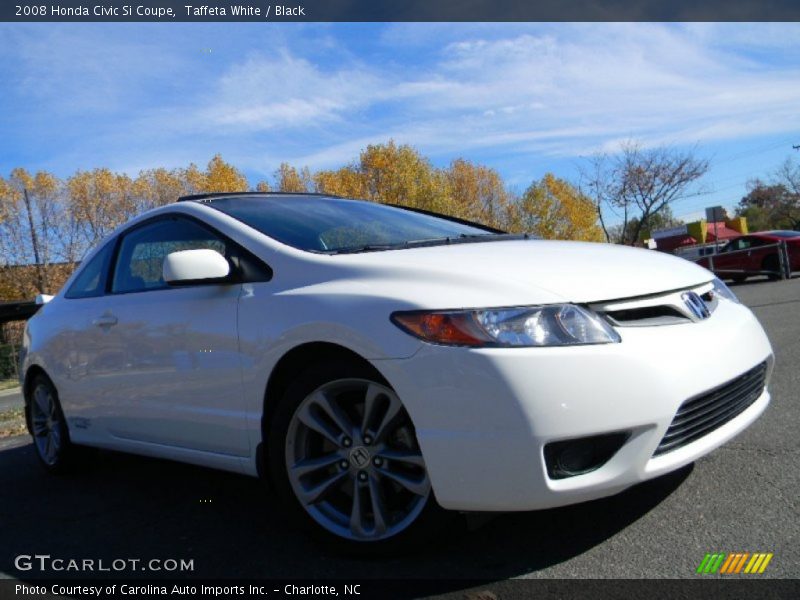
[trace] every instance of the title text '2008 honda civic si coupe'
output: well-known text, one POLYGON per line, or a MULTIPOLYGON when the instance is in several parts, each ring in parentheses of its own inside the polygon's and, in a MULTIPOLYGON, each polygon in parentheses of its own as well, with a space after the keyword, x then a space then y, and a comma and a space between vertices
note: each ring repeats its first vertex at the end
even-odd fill
POLYGON ((312 194, 219 194, 196 196, 147 212, 120 228, 91 253, 61 291, 27 323, 22 363, 28 422, 40 460, 49 470, 59 470, 72 459, 79 444, 176 460, 270 478, 290 510, 324 536, 358 548, 392 547, 415 542, 444 511, 516 511, 553 507, 607 496, 692 462, 741 432, 763 412, 769 401, 767 384, 773 364, 771 346, 753 314, 710 272, 690 262, 652 251, 602 244, 532 239, 417 210, 312 194))

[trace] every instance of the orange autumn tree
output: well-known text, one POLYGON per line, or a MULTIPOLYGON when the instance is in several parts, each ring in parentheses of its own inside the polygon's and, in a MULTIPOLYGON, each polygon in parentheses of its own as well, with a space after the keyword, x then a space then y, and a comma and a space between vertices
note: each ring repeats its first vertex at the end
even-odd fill
MULTIPOLYGON (((0 300, 27 298, 38 292, 54 293, 85 253, 115 228, 145 210, 172 202, 182 195, 209 192, 233 192, 251 189, 243 172, 217 154, 202 169, 193 163, 184 168, 156 167, 142 171, 134 177, 105 168, 80 170, 63 180, 43 171, 32 175, 23 169, 14 169, 8 178, 0 177, 0 300)), ((280 164, 270 179, 257 182, 256 191, 314 191, 424 209, 474 221, 513 232, 530 232, 546 238, 601 241, 594 202, 566 181, 549 174, 531 184, 521 196, 510 192, 498 171, 460 157, 439 168, 413 146, 391 142, 364 147, 355 161, 338 168, 313 172, 306 167, 297 168, 286 162, 280 164)))
POLYGON ((542 179, 531 184, 513 208, 509 227, 512 231, 533 233, 545 239, 554 239, 592 241, 603 241, 603 233, 598 224, 594 201, 571 184, 548 173, 542 179))
POLYGON ((312 179, 309 169, 306 167, 298 171, 296 168, 286 163, 281 163, 279 167, 274 174, 277 190, 283 192, 298 193, 311 191, 312 187, 312 179))
POLYGON ((248 191, 249 187, 247 179, 242 172, 231 164, 223 160, 218 153, 209 162, 205 171, 201 171, 193 162, 187 169, 178 170, 178 177, 182 180, 187 193, 234 192, 248 191))
POLYGON ((448 191, 452 198, 452 205, 455 209, 457 216, 499 228, 503 228, 508 224, 511 196, 505 186, 499 173, 494 169, 459 158, 451 162, 449 167, 444 173, 449 186, 448 191))
POLYGON ((184 173, 178 169, 155 168, 141 171, 133 182, 132 192, 136 202, 141 211, 175 202, 177 198, 190 192, 184 173))
POLYGON ((12 171, 8 179, 0 178, 0 292, 3 298, 32 295, 38 293, 48 293, 59 287, 64 279, 63 274, 57 272, 61 263, 72 260, 75 253, 74 220, 64 205, 61 193, 61 182, 50 173, 41 170, 32 176, 26 169, 17 168, 12 171))
POLYGON ((391 141, 386 144, 370 145, 360 153, 358 161, 337 170, 319 171, 313 176, 315 189, 319 192, 351 197, 389 204, 400 204, 422 209, 451 214, 456 212, 447 177, 444 171, 434 167, 430 161, 409 145, 399 145, 391 141))

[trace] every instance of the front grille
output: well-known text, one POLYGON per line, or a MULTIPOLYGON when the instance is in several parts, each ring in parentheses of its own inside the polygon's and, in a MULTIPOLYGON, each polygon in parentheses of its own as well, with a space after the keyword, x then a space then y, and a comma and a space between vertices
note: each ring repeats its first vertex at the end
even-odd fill
POLYGON ((768 365, 764 362, 733 380, 703 395, 687 401, 682 404, 654 454, 658 456, 677 449, 695 441, 733 419, 749 407, 763 393, 768 365))
POLYGON ((699 320, 684 296, 688 292, 693 292, 699 296, 709 314, 713 314, 718 307, 718 299, 713 291, 711 282, 698 286, 643 296, 591 303, 589 307, 596 312, 603 315, 616 327, 649 327, 670 325, 687 324, 699 320))
POLYGON ((683 323, 691 322, 691 320, 672 306, 661 305, 659 306, 650 306, 620 310, 608 311, 604 313, 613 321, 614 325, 621 326, 647 326, 683 323))

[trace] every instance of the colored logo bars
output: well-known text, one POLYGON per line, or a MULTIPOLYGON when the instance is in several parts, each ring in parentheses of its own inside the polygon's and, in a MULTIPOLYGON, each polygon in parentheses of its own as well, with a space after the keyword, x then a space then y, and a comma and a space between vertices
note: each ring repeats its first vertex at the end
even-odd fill
POLYGON ((773 553, 745 553, 706 553, 700 564, 697 568, 696 573, 701 574, 713 574, 717 573, 724 574, 760 574, 764 572, 773 556, 773 553))

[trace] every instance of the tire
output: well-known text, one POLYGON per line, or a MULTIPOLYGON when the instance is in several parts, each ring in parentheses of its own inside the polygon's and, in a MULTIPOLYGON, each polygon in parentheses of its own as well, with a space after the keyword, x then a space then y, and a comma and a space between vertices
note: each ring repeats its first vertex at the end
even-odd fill
POLYGON ((59 400, 57 390, 48 377, 43 374, 38 374, 34 378, 26 395, 26 416, 36 455, 39 462, 48 472, 55 474, 63 473, 75 465, 78 450, 71 442, 65 418, 59 400))
POLYGON ((290 384, 280 401, 271 423, 268 438, 270 471, 275 489, 290 513, 298 523, 324 542, 353 554, 391 554, 405 551, 433 537, 446 522, 445 513, 435 501, 411 420, 398 397, 383 378, 370 365, 350 360, 335 360, 309 367, 290 384), (371 416, 364 420, 365 411, 371 416))
POLYGON ((767 271, 772 271, 768 274, 768 278, 773 281, 781 279, 780 268, 780 263, 777 254, 771 254, 764 258, 762 265, 762 270, 767 271))

